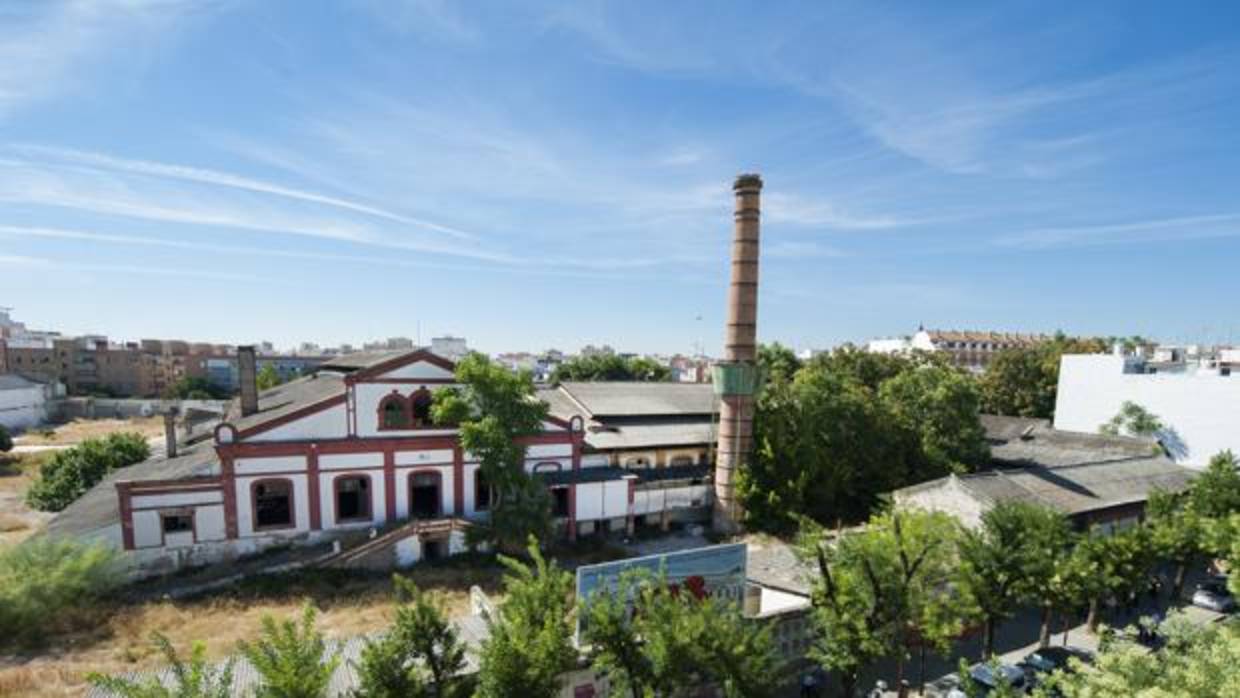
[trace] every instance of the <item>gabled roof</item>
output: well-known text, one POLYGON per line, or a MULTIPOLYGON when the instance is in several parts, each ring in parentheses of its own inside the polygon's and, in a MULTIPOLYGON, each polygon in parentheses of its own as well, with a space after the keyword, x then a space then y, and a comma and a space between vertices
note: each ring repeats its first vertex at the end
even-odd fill
POLYGON ((318 371, 259 393, 259 411, 243 418, 240 414, 240 403, 236 399, 231 403, 225 419, 241 432, 246 432, 318 405, 327 406, 337 400, 344 400, 345 388, 343 377, 339 374, 328 371, 318 371))

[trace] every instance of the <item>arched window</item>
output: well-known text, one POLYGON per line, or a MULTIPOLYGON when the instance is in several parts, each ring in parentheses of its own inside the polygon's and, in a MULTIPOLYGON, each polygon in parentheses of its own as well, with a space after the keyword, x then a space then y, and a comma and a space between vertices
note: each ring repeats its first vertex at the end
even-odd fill
POLYGON ((371 503, 370 478, 365 475, 347 475, 337 477, 334 481, 335 509, 335 519, 339 523, 371 520, 371 503))
POLYGON ((534 468, 534 472, 557 472, 561 470, 561 466, 560 462, 548 461, 537 463, 534 468))
POLYGON ((431 415, 431 409, 433 402, 432 396, 430 392, 424 388, 414 392, 410 399, 412 411, 413 428, 424 428, 433 426, 431 415))
POLYGON ((384 397, 379 406, 379 429, 409 429, 409 415, 408 406, 405 399, 397 393, 393 393, 384 397))
POLYGON ((292 481, 285 479, 268 479, 254 482, 251 486, 254 530, 288 528, 294 526, 295 519, 292 481))

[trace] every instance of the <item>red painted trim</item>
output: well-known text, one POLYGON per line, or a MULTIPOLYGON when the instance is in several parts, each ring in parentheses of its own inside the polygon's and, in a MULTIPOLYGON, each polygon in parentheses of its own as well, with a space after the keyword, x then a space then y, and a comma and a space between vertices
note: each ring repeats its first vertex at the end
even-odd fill
POLYGON ((125 550, 135 550, 134 535, 134 528, 129 489, 131 484, 127 482, 117 482, 115 486, 117 491, 119 513, 121 524, 123 546, 125 550))
POLYGON ((417 362, 425 362, 452 372, 455 372, 455 364, 449 360, 422 349, 399 355, 382 362, 352 373, 345 376, 345 382, 350 383, 362 382, 397 368, 417 362))
MULTIPOLYGON (((289 442, 259 442, 217 445, 216 450, 221 456, 250 457, 293 455, 305 455, 311 447, 317 447, 322 454, 337 454, 379 452, 387 450, 416 451, 425 450, 450 449, 458 444, 457 434, 445 435, 379 437, 362 439, 354 438, 289 442)), ((546 433, 522 438, 515 440, 520 445, 553 444, 572 444, 576 437, 568 433, 546 433)))
POLYGON ((376 409, 377 422, 376 431, 400 431, 412 429, 412 406, 409 399, 394 389, 380 400, 376 409), (397 426, 387 426, 384 413, 387 407, 394 403, 399 404, 402 412, 401 424, 397 426))
POLYGON ((148 494, 152 492, 158 492, 174 486, 176 491, 208 490, 219 489, 222 478, 214 477, 212 478, 197 478, 153 480, 125 481, 137 494, 148 494))
POLYGON ((221 455, 221 478, 223 485, 223 495, 226 539, 237 539, 239 535, 237 513, 235 469, 233 458, 229 455, 221 455))
POLYGON ((312 449, 306 458, 307 466, 306 471, 307 475, 310 521, 310 530, 322 530, 322 520, 318 455, 317 450, 312 449))
POLYGON ((290 478, 279 478, 266 477, 249 482, 250 499, 251 505, 250 510, 252 522, 252 532, 259 532, 295 529, 297 524, 296 507, 296 491, 295 482, 290 478), (288 483, 290 523, 286 525, 272 525, 260 527, 257 520, 257 501, 256 490, 258 486, 277 482, 288 483))
POLYGON ((396 521, 396 490, 395 461, 394 450, 390 448, 384 451, 384 462, 385 502, 386 522, 396 521))
POLYGON ((373 499, 374 493, 373 480, 368 473, 360 472, 347 472, 334 476, 332 480, 333 504, 333 526, 337 526, 343 523, 346 524, 368 522, 373 522, 373 499), (361 516, 348 519, 341 519, 339 512, 339 487, 341 479, 362 479, 366 480, 365 495, 365 513, 361 516))
POLYGON ((238 438, 238 435, 236 427, 230 423, 225 422, 217 425, 213 431, 213 436, 215 443, 235 442, 238 438), (231 434, 231 438, 227 441, 221 438, 221 434, 224 430, 228 430, 231 434))
POLYGON ((346 403, 346 396, 342 393, 339 395, 333 396, 282 415, 274 417, 267 421, 239 431, 237 435, 242 440, 292 422, 310 415, 346 403))
POLYGON ((465 516, 464 501, 464 473, 463 450, 459 445, 453 449, 453 510, 452 514, 456 516, 465 516))

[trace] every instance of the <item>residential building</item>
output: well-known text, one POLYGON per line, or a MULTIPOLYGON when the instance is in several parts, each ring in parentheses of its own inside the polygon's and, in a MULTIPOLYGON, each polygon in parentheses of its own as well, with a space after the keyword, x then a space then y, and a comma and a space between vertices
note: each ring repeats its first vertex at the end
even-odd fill
MULTIPOLYGON (((475 457, 462 449, 456 429, 430 424, 431 390, 455 384, 453 363, 422 349, 421 351, 350 355, 326 361, 313 373, 265 392, 246 391, 247 377, 256 374, 255 359, 241 352, 242 397, 214 429, 214 439, 179 449, 176 458, 156 458, 116 472, 62 512, 49 524, 49 533, 106 541, 123 550, 140 574, 231 558, 281 544, 313 543, 368 529, 409 521, 406 538, 387 539, 397 557, 406 561, 462 550, 464 525, 487 516, 490 494, 475 457)), ((553 411, 540 433, 527 439, 526 470, 542 480, 552 495, 557 526, 570 539, 583 532, 631 529, 653 507, 703 500, 702 484, 672 479, 660 487, 663 498, 638 505, 637 486, 644 481, 636 469, 614 466, 606 455, 587 455, 584 417, 561 418, 553 411)))
MULTIPOLYGON (((257 357, 257 366, 260 371, 269 365, 274 369, 283 383, 311 373, 320 364, 329 359, 324 356, 281 355, 265 355, 260 353, 257 357)), ((206 358, 205 371, 207 380, 214 385, 231 393, 236 392, 240 385, 238 361, 235 355, 206 358)))
POLYGON ((431 339, 430 351, 435 354, 449 359, 454 361, 458 361, 466 356, 469 352, 466 339, 461 337, 449 336, 435 337, 431 339))
POLYGON ((1116 354, 1064 355, 1061 360, 1055 415, 1055 427, 1066 430, 1094 432, 1117 415, 1125 402, 1135 403, 1158 417, 1164 426, 1158 437, 1176 462, 1194 467, 1202 467, 1217 453, 1228 449, 1240 455, 1240 376, 1233 375, 1229 365, 1206 362, 1148 362, 1141 357, 1116 354))
POLYGON ((892 494, 897 506, 950 512, 971 528, 980 525, 982 514, 1005 500, 1039 503, 1064 514, 1078 529, 1126 527, 1142 519, 1149 494, 1157 490, 1174 492, 1186 487, 1195 473, 1174 463, 1153 440, 1091 433, 1068 432, 1053 428, 1047 420, 985 415, 982 420, 991 448, 993 468, 972 474, 953 475, 897 490, 892 494))
POLYGON ((979 372, 983 370, 997 354, 1005 350, 1029 347, 1052 339, 1047 335, 981 331, 928 330, 923 327, 910 337, 902 337, 871 340, 867 344, 867 349, 871 352, 905 354, 915 351, 937 352, 947 354, 953 365, 979 372))

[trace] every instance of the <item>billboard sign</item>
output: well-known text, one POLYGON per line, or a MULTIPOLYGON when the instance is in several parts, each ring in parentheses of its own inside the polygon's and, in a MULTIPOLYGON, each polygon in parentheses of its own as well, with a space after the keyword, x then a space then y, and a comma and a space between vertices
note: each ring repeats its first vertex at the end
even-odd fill
MULTIPOLYGON (((654 577, 662 576, 670 587, 687 591, 699 597, 707 596, 731 600, 739 604, 743 601, 747 574, 747 545, 742 543, 711 546, 579 567, 576 574, 576 591, 579 604, 585 605, 591 595, 600 591, 613 592, 617 589, 622 575, 634 570, 642 570, 654 577)), ((579 630, 583 613, 579 615, 579 630)))

